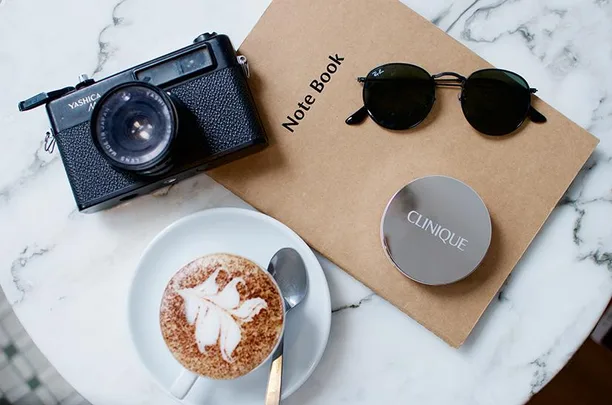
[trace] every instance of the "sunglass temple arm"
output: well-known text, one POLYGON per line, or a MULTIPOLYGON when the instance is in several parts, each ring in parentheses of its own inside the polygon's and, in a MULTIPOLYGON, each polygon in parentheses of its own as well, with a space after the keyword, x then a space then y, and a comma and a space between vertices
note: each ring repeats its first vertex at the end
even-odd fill
POLYGON ((368 117, 368 113, 367 108, 364 106, 358 110, 348 117, 345 121, 346 124, 351 125, 356 125, 362 123, 368 117))
MULTIPOLYGON (((528 112, 528 116, 531 121, 535 123, 543 123, 547 122, 547 118, 542 114, 538 111, 531 105, 528 112)), ((531 88, 529 89, 531 94, 535 94, 538 90, 535 88, 531 88)))
MULTIPOLYGON (((367 107, 363 106, 361 108, 349 116, 345 121, 346 124, 351 125, 357 125, 363 122, 364 122, 368 115, 367 107)), ((360 83, 364 83, 366 81, 366 77, 357 77, 357 81, 360 83)))

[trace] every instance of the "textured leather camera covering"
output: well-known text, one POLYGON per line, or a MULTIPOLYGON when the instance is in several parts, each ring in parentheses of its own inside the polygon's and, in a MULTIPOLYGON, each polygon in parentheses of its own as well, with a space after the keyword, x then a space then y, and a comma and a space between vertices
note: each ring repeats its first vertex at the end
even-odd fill
MULTIPOLYGON (((239 66, 233 66, 180 84, 168 90, 195 116, 199 133, 189 133, 181 132, 179 123, 179 142, 185 141, 185 136, 189 136, 189 148, 197 148, 201 149, 200 159, 238 149, 265 138, 246 80, 239 66)), ((151 183, 151 179, 116 171, 99 153, 92 141, 89 122, 85 122, 57 134, 56 139, 75 198, 79 207, 86 207, 99 200, 117 193, 127 193, 151 183)), ((180 162, 170 173, 176 173, 194 165, 194 160, 180 162)))
POLYGON ((87 205, 87 201, 96 199, 102 196, 130 186, 138 181, 137 177, 115 171, 105 160, 95 147, 91 139, 89 121, 66 130, 56 136, 57 142, 67 175, 77 203, 79 206, 83 204, 87 205))

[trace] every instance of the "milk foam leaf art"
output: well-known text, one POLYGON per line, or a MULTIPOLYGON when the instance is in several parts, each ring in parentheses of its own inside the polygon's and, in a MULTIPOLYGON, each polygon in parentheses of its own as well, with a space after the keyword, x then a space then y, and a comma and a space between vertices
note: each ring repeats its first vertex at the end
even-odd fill
POLYGON ((217 270, 202 283, 196 287, 177 290, 177 293, 184 299, 185 307, 185 316, 190 325, 195 325, 195 338, 199 349, 202 353, 206 353, 206 347, 218 344, 223 359, 227 362, 233 362, 232 354, 242 339, 240 324, 251 321, 261 310, 267 308, 267 302, 261 298, 254 298, 247 300, 240 304, 240 295, 237 289, 238 284, 245 282, 241 277, 234 278, 220 291, 216 280, 221 270, 217 270))

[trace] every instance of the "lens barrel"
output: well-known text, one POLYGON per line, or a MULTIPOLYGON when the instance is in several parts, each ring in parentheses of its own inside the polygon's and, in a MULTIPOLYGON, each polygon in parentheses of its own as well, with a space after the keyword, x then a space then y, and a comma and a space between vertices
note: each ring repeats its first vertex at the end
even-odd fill
POLYGON ((144 82, 129 82, 117 86, 109 90, 97 103, 91 116, 91 133, 93 141, 101 154, 114 168, 142 175, 152 176, 164 173, 172 167, 171 151, 178 134, 178 117, 177 108, 167 93, 160 88, 144 82))

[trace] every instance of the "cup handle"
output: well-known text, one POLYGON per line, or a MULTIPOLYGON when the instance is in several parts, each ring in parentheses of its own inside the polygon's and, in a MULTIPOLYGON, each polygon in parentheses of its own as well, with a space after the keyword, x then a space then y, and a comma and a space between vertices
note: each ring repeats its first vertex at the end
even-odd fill
POLYGON ((199 376, 189 371, 190 370, 183 369, 181 373, 175 380, 172 385, 170 389, 171 394, 178 399, 182 400, 186 396, 193 386, 199 376))

